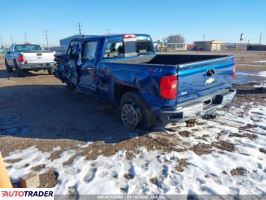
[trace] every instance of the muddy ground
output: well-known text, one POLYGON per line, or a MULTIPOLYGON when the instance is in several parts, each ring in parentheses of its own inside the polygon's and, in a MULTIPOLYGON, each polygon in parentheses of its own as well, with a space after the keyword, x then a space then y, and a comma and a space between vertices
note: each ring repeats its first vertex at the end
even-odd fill
MULTIPOLYGON (((99 155, 110 156, 122 149, 126 150, 128 159, 133 156, 138 147, 144 146, 148 149, 159 149, 165 151, 185 151, 190 149, 199 155, 207 153, 212 147, 221 148, 227 148, 233 151, 234 144, 224 143, 218 139, 211 144, 207 145, 199 144, 192 146, 182 141, 182 137, 188 137, 193 134, 193 127, 189 132, 179 131, 180 138, 171 137, 171 131, 166 128, 158 125, 150 131, 138 130, 133 132, 125 129, 120 122, 119 111, 113 108, 101 100, 91 96, 69 92, 62 83, 53 76, 44 71, 31 73, 27 73, 24 77, 14 77, 5 71, 3 57, 0 57, 0 150, 4 157, 14 150, 27 148, 34 145, 42 151, 51 151, 56 147, 60 146, 61 150, 52 154, 54 158, 58 157, 62 151, 69 149, 79 149, 79 145, 84 145, 88 142, 94 143, 86 148, 80 149, 78 155, 83 155, 90 159, 94 159, 99 155), (179 144, 178 149, 175 144, 179 144)), ((238 66, 238 70, 249 71, 266 71, 266 63, 253 64, 259 60, 266 60, 266 52, 226 52, 226 54, 235 54, 238 66)), ((232 104, 238 106, 245 102, 255 102, 261 104, 265 104, 266 92, 260 88, 254 88, 254 83, 238 85, 233 86, 238 90, 237 96, 232 104)), ((182 170, 186 163, 182 163, 177 170, 182 170)), ((66 163, 71 165, 71 159, 66 163)), ((178 123, 175 128, 178 132, 178 123)), ((219 52, 221 55, 225 52, 219 52)))

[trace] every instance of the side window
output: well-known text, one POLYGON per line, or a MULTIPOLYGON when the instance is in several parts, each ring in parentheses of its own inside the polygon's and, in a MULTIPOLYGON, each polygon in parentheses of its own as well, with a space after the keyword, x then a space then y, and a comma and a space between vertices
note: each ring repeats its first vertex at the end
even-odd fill
POLYGON ((90 42, 86 42, 84 46, 83 56, 83 60, 88 60, 92 61, 94 60, 96 55, 97 45, 98 44, 97 41, 88 41, 90 42))
POLYGON ((124 54, 124 49, 123 42, 121 41, 108 41, 106 44, 104 52, 104 54, 103 58, 111 58, 122 57, 126 56, 124 54))
POLYGON ((77 42, 72 42, 70 48, 69 48, 67 53, 71 58, 75 58, 79 56, 78 55, 80 51, 80 44, 77 42))

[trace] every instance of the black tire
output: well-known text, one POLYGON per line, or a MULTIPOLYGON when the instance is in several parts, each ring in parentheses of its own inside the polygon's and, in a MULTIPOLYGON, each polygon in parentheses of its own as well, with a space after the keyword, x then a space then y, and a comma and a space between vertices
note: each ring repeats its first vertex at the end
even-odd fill
POLYGON ((6 70, 9 74, 10 73, 13 71, 12 68, 13 67, 10 67, 5 58, 5 62, 6 70))
POLYGON ((16 61, 14 61, 15 69, 15 73, 16 77, 20 77, 24 74, 22 74, 22 70, 20 70, 18 66, 16 61))
POLYGON ((75 90, 76 89, 76 85, 70 81, 66 81, 66 88, 70 90, 75 90))
POLYGON ((53 73, 52 69, 48 69, 48 74, 50 75, 54 74, 53 73))
POLYGON ((154 125, 155 119, 153 115, 143 101, 140 96, 137 92, 132 92, 132 91, 124 94, 122 97, 120 107, 121 105, 121 120, 124 126, 132 130, 137 128, 138 127, 146 129, 150 129, 149 128, 154 125))

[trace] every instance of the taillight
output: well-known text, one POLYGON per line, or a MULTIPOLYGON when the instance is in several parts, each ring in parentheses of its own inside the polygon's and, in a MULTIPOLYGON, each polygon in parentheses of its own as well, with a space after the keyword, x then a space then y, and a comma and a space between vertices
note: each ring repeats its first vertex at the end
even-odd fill
POLYGON ((19 54, 18 59, 19 62, 23 62, 24 60, 23 54, 19 54))
POLYGON ((169 76, 164 76, 160 78, 160 96, 166 99, 172 99, 176 98, 177 94, 177 75, 167 75, 169 76))
POLYGON ((233 67, 232 74, 232 79, 234 80, 235 79, 236 67, 236 63, 233 67))

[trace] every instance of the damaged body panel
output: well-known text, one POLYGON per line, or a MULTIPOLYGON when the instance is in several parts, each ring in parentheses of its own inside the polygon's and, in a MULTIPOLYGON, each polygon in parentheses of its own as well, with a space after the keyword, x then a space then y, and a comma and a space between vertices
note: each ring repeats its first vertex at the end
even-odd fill
POLYGON ((154 118, 164 122, 177 122, 198 115, 202 115, 212 112, 222 107, 233 99, 235 92, 231 89, 235 68, 234 60, 232 56, 202 55, 156 55, 152 41, 149 35, 141 34, 125 34, 123 35, 118 35, 96 36, 74 39, 70 44, 66 55, 56 56, 57 66, 55 72, 55 76, 65 82, 70 89, 77 89, 83 92, 95 94, 103 98, 120 107, 122 121, 126 127, 135 128, 138 126, 145 127, 150 127, 154 118), (136 122, 132 125, 132 121, 136 122))

